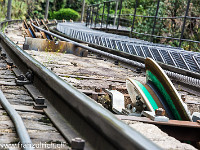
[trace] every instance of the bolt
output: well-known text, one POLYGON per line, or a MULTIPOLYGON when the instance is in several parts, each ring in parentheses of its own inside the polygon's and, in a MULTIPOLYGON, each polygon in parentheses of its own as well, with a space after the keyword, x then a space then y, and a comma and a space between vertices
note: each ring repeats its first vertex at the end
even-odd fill
POLYGON ((159 108, 155 110, 156 117, 157 116, 164 116, 165 114, 165 110, 163 108, 159 108))
POLYGON ((112 85, 109 85, 109 90, 116 90, 116 86, 112 85))
POLYGON ((95 92, 102 92, 102 88, 95 88, 95 92))
POLYGON ((119 65, 119 61, 115 60, 114 63, 115 65, 119 65))
POLYGON ((102 60, 103 59, 101 55, 99 54, 95 57, 98 59, 102 60))
POLYGON ((43 96, 38 96, 35 100, 36 104, 44 105, 45 100, 43 96))
POLYGON ((73 140, 72 138, 71 145, 72 150, 83 150, 85 145, 85 140, 84 140, 80 138, 74 138, 73 140))
POLYGON ((25 78, 23 74, 18 76, 17 75, 17 79, 21 81, 24 81, 25 78))
POLYGON ((12 67, 13 66, 13 62, 7 62, 8 65, 12 67))
POLYGON ((137 102, 138 101, 142 98, 138 95, 136 97, 137 102))
POLYGON ((142 73, 141 68, 137 68, 136 71, 136 73, 142 73))
POLYGON ((29 45, 27 44, 23 44, 23 50, 28 50, 29 49, 29 45))
POLYGON ((128 110, 131 110, 132 109, 132 105, 130 104, 128 104, 127 107, 128 110))
POLYGON ((25 75, 28 80, 32 82, 33 80, 33 74, 31 70, 28 71, 28 73, 27 71, 25 75))
POLYGON ((31 78, 31 73, 30 72, 26 72, 25 77, 26 75, 27 79, 31 78))
POLYGON ((6 54, 4 53, 1 54, 2 57, 6 57, 6 54))
POLYGON ((186 98, 186 95, 182 94, 184 95, 181 95, 181 99, 185 102, 186 98))

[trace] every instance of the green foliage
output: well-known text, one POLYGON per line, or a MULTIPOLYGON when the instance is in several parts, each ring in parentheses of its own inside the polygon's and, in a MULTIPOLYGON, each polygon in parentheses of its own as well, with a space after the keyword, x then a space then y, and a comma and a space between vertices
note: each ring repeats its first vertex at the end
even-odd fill
POLYGON ((63 8, 58 11, 54 11, 53 14, 51 11, 50 15, 51 19, 55 19, 60 20, 64 19, 68 20, 73 19, 71 20, 77 21, 80 16, 78 12, 72 9, 68 8, 63 8))
POLYGON ((25 17, 27 13, 26 9, 27 11, 27 6, 25 2, 17 0, 12 0, 12 19, 22 19, 22 20, 26 18, 27 17, 25 17))
MULTIPOLYGON (((172 18, 178 16, 184 16, 185 14, 187 4, 188 0, 161 0, 158 13, 158 17, 172 17, 169 19, 164 19, 156 18, 156 24, 154 32, 155 35, 160 36, 169 37, 173 37, 179 39, 181 34, 183 22, 183 18, 177 18, 179 19, 172 18)), ((136 15, 139 15, 135 19, 133 31, 141 33, 152 34, 152 29, 154 24, 155 18, 151 17, 147 18, 139 16, 155 16, 156 12, 157 0, 138 0, 137 12, 136 15)), ((129 30, 132 25, 133 18, 133 14, 135 10, 136 0, 123 0, 122 9, 120 19, 120 26, 126 26, 129 30)), ((183 36, 184 39, 189 39, 197 41, 200 41, 200 20, 194 19, 187 19, 185 28, 183 36)), ((199 1, 191 0, 190 8, 188 16, 199 17, 200 13, 200 5, 199 1)), ((189 50, 196 51, 200 51, 200 44, 189 42, 182 41, 182 48, 189 50)), ((173 46, 179 46, 179 40, 174 40, 162 38, 157 38, 153 41, 164 44, 169 44, 173 46)), ((108 23, 113 24, 116 3, 112 1, 109 19, 108 23)), ((146 36, 133 33, 133 37, 146 40, 150 40, 151 36, 146 36)), ((101 3, 106 0, 87 0, 88 3, 93 4, 101 3)), ((107 10, 108 6, 106 5, 105 7, 103 23, 106 23, 107 17, 107 10)), ((103 10, 103 5, 104 4, 100 5, 100 9, 99 13, 102 14, 103 10)), ((97 18, 100 23, 101 16, 97 18)), ((119 15, 119 5, 117 13, 119 15)), ((96 20, 94 16, 93 21, 96 20)))
POLYGON ((82 0, 67 0, 66 5, 67 7, 75 10, 79 12, 81 12, 82 4, 82 0))
POLYGON ((31 17, 32 18, 36 17, 40 19, 42 19, 44 15, 45 11, 46 1, 44 0, 26 0, 26 2, 28 9, 27 7, 27 11, 28 15, 27 13, 27 18, 31 17))
MULTIPOLYGON (((83 0, 49 0, 49 19, 53 19, 55 18, 60 20, 65 19, 67 20, 71 19, 75 21, 80 17, 78 13, 82 12, 81 11, 82 5, 83 0), (72 10, 65 8, 70 8, 74 10, 72 10)), ((46 0, 12 0, 12 19, 22 19, 31 17, 32 18, 36 17, 40 19, 44 17, 46 5, 46 0)), ((161 19, 157 18, 156 23, 154 34, 159 36, 180 38, 180 34, 182 29, 183 18, 175 19, 176 18, 166 19, 161 19)), ((159 17, 169 17, 184 16, 188 0, 161 0, 159 9, 158 14, 159 17)), ((126 26, 130 29, 133 19, 133 15, 128 14, 133 14, 135 10, 136 0, 123 0, 122 10, 120 18, 120 26, 126 26)), ((200 41, 200 20, 192 19, 187 19, 185 29, 183 36, 184 39, 189 39, 197 41, 200 41)), ((154 16, 156 11, 157 0, 138 0, 137 12, 136 15, 149 16, 154 16)), ((142 33, 146 33, 151 34, 154 22, 154 18, 136 17, 133 31, 142 33)), ((107 4, 105 7, 103 23, 107 23, 106 22, 108 18, 108 24, 113 24, 116 4, 116 2, 112 2, 110 5, 110 16, 107 18, 108 8, 107 4)), ((196 17, 200 17, 200 5, 199 0, 191 0, 190 10, 188 16, 196 17)), ((7 11, 7 6, 8 0, 0 0, 0 21, 5 20, 7 11)), ((182 47, 187 50, 200 51, 200 44, 188 42, 183 42, 182 47)), ((173 40, 161 38, 158 38, 153 40, 156 42, 165 44, 169 44, 173 46, 179 46, 179 40, 173 40)), ((85 0, 87 8, 87 5, 101 3, 108 0, 85 0)), ((151 39, 147 36, 139 35, 140 34, 134 34, 133 37, 147 40, 151 39)), ((93 22, 96 20, 99 24, 103 16, 99 15, 96 19, 96 15, 94 12, 93 22)), ((103 10, 103 3, 99 9, 99 14, 102 14, 103 10)), ((120 5, 119 3, 117 14, 119 14, 119 9, 120 5)), ((116 25, 118 22, 118 18, 117 20, 116 25)))
MULTIPOLYGON (((12 0, 12 13, 11 15, 12 19, 25 19, 25 17, 27 14, 27 5, 24 1, 18 0, 12 0)), ((7 10, 7 6, 8 0, 1 0, 0 3, 0 21, 4 20, 6 18, 7 10)))
POLYGON ((5 29, 8 25, 8 21, 5 25, 4 23, 1 29, 1 32, 3 32, 3 34, 5 29))

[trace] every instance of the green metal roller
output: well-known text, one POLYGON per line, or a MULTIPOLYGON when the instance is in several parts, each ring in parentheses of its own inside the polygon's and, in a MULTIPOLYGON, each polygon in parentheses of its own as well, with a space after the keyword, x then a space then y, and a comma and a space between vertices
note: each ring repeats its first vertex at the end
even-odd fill
POLYGON ((131 78, 127 79, 126 84, 127 82, 127 88, 131 99, 134 105, 137 102, 136 97, 138 96, 140 97, 142 102, 147 106, 148 110, 152 111, 153 112, 160 107, 165 109, 166 113, 166 116, 172 119, 180 120, 191 121, 190 113, 189 112, 187 108, 187 105, 183 102, 174 86, 168 77, 162 69, 153 59, 149 58, 148 57, 145 61, 146 73, 146 82, 147 83, 143 84, 131 78))

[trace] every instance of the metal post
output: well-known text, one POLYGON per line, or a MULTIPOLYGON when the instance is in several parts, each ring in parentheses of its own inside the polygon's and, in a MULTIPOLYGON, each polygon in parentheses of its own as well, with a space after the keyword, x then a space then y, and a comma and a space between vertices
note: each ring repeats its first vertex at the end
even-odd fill
POLYGON ((110 10, 110 2, 108 2, 108 11, 106 24, 106 28, 107 30, 109 20, 110 10))
POLYGON ((88 26, 89 20, 89 8, 88 6, 87 11, 86 22, 86 26, 88 26))
POLYGON ((105 1, 104 3, 103 10, 101 22, 101 29, 102 27, 104 17, 105 5, 105 1))
POLYGON ((93 21, 94 9, 95 5, 93 5, 92 8, 93 8, 92 11, 91 24, 92 27, 93 21))
POLYGON ((97 9, 95 21, 95 28, 96 26, 99 15, 99 3, 97 6, 97 9))
POLYGON ((138 0, 136 0, 134 13, 132 25, 131 30, 130 37, 132 37, 132 33, 134 28, 135 19, 137 10, 138 2, 138 0))
POLYGON ((160 0, 158 0, 157 3, 156 13, 154 19, 153 29, 152 31, 151 38, 152 43, 153 41, 153 37, 155 29, 157 18, 159 8, 160 0))
POLYGON ((88 22, 89 24, 87 25, 90 25, 91 17, 91 7, 93 6, 90 6, 89 9, 89 15, 88 22))
POLYGON ((11 20, 11 16, 12 4, 12 0, 8 0, 7 13, 7 20, 11 20))
POLYGON ((113 25, 115 26, 116 25, 117 13, 119 2, 118 0, 116 2, 115 14, 114 17, 114 21, 113 25))
POLYGON ((85 9, 85 0, 83 0, 82 7, 81 20, 82 23, 83 21, 85 9))
POLYGON ((190 4, 191 0, 188 0, 186 11, 183 22, 182 30, 179 43, 179 47, 181 47, 183 36, 185 28, 185 26, 188 14, 190 4))
POLYGON ((45 19, 48 19, 48 15, 49 7, 49 0, 46 0, 46 4, 45 15, 45 19))
POLYGON ((119 29, 120 21, 120 17, 122 8, 122 4, 123 0, 120 0, 120 8, 118 20, 117 31, 119 29))

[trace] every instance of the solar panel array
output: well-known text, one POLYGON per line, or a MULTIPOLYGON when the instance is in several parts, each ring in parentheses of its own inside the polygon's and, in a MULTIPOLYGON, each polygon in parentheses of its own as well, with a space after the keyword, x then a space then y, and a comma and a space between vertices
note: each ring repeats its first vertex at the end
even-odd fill
POLYGON ((73 38, 74 38, 87 42, 109 48, 117 50, 134 55, 140 56, 144 58, 149 57, 159 62, 160 62, 180 68, 188 70, 195 72, 200 73, 200 53, 183 50, 183 49, 170 46, 169 45, 157 44, 146 41, 133 38, 130 38, 126 36, 119 35, 107 33, 100 31, 95 30, 88 28, 83 24, 79 23, 60 23, 58 24, 57 25, 57 30, 73 38))

